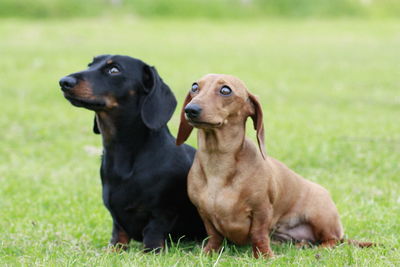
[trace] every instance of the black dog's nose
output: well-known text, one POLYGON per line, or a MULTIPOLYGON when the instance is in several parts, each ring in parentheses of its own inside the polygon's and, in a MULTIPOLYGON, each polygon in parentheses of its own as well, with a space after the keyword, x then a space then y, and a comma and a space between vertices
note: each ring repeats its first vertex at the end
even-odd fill
POLYGON ((187 116, 192 119, 195 119, 199 117, 202 110, 201 107, 196 104, 190 104, 186 106, 184 110, 187 116))
POLYGON ((59 83, 61 87, 62 91, 67 91, 73 88, 77 83, 77 79, 71 76, 66 76, 62 78, 61 78, 59 82, 59 83))

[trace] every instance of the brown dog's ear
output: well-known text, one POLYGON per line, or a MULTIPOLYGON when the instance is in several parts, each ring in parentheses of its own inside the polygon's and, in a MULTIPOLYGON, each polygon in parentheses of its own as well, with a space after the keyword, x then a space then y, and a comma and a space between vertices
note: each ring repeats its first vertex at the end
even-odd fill
POLYGON ((249 93, 249 98, 254 108, 254 113, 250 115, 253 121, 254 125, 254 129, 256 130, 257 134, 257 139, 259 148, 263 158, 265 159, 266 158, 266 154, 264 140, 264 133, 263 116, 262 109, 257 97, 249 93))
POLYGON ((181 110, 180 119, 180 123, 177 137, 176 142, 177 145, 180 145, 184 143, 192 132, 193 128, 187 121, 185 115, 185 108, 188 103, 192 100, 190 93, 188 93, 183 104, 183 106, 181 110))

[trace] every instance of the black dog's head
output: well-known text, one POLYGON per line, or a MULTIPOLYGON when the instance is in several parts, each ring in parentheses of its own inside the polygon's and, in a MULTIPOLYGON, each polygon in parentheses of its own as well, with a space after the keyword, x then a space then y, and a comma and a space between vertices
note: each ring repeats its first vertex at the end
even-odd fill
MULTIPOLYGON (((68 75, 62 78, 59 83, 66 99, 68 99, 74 106, 83 107, 98 112, 112 112, 119 109, 128 109, 132 112, 140 113, 142 120, 147 127, 153 130, 158 130, 168 122, 174 112, 176 105, 176 100, 170 89, 162 80, 159 76, 155 68, 148 65, 140 60, 126 56, 116 55, 101 55, 94 58, 86 70, 68 75)), ((98 133, 94 125, 95 132, 98 133)))

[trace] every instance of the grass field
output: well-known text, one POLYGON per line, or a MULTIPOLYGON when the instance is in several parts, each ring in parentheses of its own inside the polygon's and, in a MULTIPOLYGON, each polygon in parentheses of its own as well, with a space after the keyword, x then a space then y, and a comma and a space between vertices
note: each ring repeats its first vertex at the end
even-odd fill
MULTIPOLYGON (((400 266, 400 246, 398 241, 400 230, 400 22, 395 20, 375 21, 347 20, 324 21, 312 20, 267 20, 210 22, 206 21, 150 20, 121 17, 117 18, 36 21, 5 19, 0 20, 0 82, 1 102, 0 129, 0 265, 65 266, 264 266, 266 262, 274 266, 301 265, 344 266, 400 266), (93 113, 73 107, 63 98, 58 86, 59 77, 83 69, 93 56, 101 53, 116 53, 134 56, 156 66, 159 72, 175 93, 180 105, 193 80, 209 72, 234 74, 244 80, 252 92, 259 96, 264 106, 267 152, 310 180, 318 182, 329 190, 340 211, 346 234, 349 238, 380 243, 385 246, 362 250, 344 244, 333 250, 319 249, 299 250, 289 245, 273 246, 276 256, 273 260, 252 259, 250 247, 225 246, 222 255, 205 256, 201 254, 201 244, 172 245, 163 255, 142 254, 140 243, 132 243, 129 251, 121 254, 109 253, 105 250, 111 231, 111 218, 102 203, 99 173, 100 158, 94 151, 101 146, 100 137, 92 134, 93 113)), ((177 132, 178 116, 177 111, 169 124, 173 133, 177 132)), ((196 146, 193 135, 188 143, 196 146)), ((249 135, 255 136, 252 129, 248 127, 249 135)))

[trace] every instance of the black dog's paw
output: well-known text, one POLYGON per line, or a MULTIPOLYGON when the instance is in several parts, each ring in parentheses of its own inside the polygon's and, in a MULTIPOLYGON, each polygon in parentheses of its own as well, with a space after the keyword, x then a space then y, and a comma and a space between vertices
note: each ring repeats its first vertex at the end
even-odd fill
POLYGON ((107 252, 114 253, 120 253, 128 250, 128 245, 126 244, 117 243, 115 244, 110 243, 107 247, 106 250, 107 252))
POLYGON ((145 243, 144 246, 145 246, 144 251, 146 253, 153 253, 158 254, 163 250, 164 246, 164 242, 162 241, 163 242, 159 242, 145 243))

